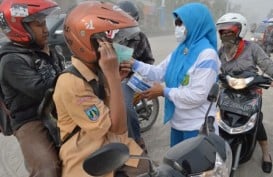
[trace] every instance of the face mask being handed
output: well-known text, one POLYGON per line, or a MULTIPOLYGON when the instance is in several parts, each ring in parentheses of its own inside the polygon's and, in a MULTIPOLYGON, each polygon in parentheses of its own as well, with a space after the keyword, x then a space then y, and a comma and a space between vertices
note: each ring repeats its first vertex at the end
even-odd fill
POLYGON ((186 27, 183 25, 179 26, 176 26, 175 29, 175 35, 177 42, 182 43, 185 41, 186 37, 186 27))
POLYGON ((120 64, 123 61, 130 60, 132 57, 134 50, 134 49, 127 47, 128 46, 121 45, 117 43, 113 43, 113 47, 116 53, 118 61, 120 64))

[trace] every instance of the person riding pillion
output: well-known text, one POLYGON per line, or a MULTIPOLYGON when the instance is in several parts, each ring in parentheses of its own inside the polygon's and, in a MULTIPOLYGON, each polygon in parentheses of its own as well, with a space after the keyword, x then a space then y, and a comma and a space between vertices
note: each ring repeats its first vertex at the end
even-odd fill
MULTIPOLYGON (((128 138, 125 106, 123 96, 121 85, 122 76, 120 75, 118 62, 119 54, 113 47, 117 30, 137 26, 137 22, 117 6, 110 3, 95 1, 87 1, 79 4, 68 13, 64 23, 64 36, 69 48, 73 54, 72 61, 72 65, 85 79, 80 78, 70 73, 64 73, 60 75, 57 81, 53 97, 56 106, 58 117, 58 124, 61 134, 62 141, 77 127, 79 127, 77 132, 61 146, 59 155, 63 165, 62 177, 73 177, 77 176, 84 177, 91 177, 83 169, 82 165, 85 159, 93 152, 99 149, 104 145, 113 142, 120 142, 126 144, 133 155, 141 155, 143 151, 132 138, 128 138), (92 88, 89 83, 91 81, 97 83, 98 89, 92 88), (100 93, 96 95, 96 90, 100 93)), ((147 161, 130 159, 118 171, 109 173, 105 176, 114 176, 114 173, 125 173, 129 176, 136 176, 148 170, 147 161)), ((124 72, 125 77, 129 72, 124 72)))
POLYGON ((55 77, 60 73, 63 67, 55 54, 50 51, 48 47, 48 37, 49 33, 46 24, 46 16, 59 8, 56 2, 49 0, 2 0, 0 7, 0 26, 4 34, 9 38, 10 42, 3 45, 0 51, 0 80, 1 90, 4 96, 4 101, 11 113, 11 125, 15 136, 20 145, 24 160, 25 165, 30 177, 59 177, 61 172, 57 151, 52 140, 49 136, 49 132, 43 123, 42 116, 38 116, 38 108, 42 100, 47 89, 51 88, 54 84, 55 77))

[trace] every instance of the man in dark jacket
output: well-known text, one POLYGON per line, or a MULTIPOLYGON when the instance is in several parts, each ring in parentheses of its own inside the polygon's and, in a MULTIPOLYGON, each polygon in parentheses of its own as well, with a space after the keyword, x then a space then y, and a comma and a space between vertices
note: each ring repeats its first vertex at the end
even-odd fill
POLYGON ((62 69, 62 67, 56 56, 50 52, 47 44, 48 32, 46 25, 45 17, 54 10, 58 8, 57 4, 50 0, 31 0, 27 1, 17 0, 3 0, 0 6, 0 22, 2 30, 11 41, 2 47, 0 53, 1 62, 0 63, 0 83, 5 102, 11 113, 11 124, 14 134, 20 145, 24 158, 25 165, 31 177, 59 177, 61 171, 57 151, 52 141, 48 135, 48 131, 45 127, 40 116, 38 116, 37 111, 47 89, 52 87, 56 76, 62 69))

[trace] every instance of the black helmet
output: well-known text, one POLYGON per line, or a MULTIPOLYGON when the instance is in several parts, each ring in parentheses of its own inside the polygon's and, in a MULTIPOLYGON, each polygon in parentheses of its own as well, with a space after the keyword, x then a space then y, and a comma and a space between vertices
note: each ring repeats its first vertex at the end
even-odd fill
POLYGON ((137 21, 139 20, 139 11, 136 5, 130 1, 124 0, 120 1, 117 4, 119 7, 130 15, 137 21))

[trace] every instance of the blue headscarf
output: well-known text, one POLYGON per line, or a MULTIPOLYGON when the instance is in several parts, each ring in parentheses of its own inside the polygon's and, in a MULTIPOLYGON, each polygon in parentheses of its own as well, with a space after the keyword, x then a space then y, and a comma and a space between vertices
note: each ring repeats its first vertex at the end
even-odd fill
MULTIPOLYGON (((189 3, 182 6, 173 11, 174 18, 180 18, 185 26, 187 31, 186 40, 182 43, 179 44, 177 48, 173 51, 170 62, 168 65, 164 79, 167 87, 170 88, 178 87, 183 81, 189 69, 195 62, 202 51, 207 48, 211 48, 217 50, 217 34, 214 22, 210 12, 206 6, 200 3, 189 3)), ((174 111, 175 107, 173 103, 169 99, 165 98, 165 108, 164 123, 168 122, 172 118, 174 111)))

